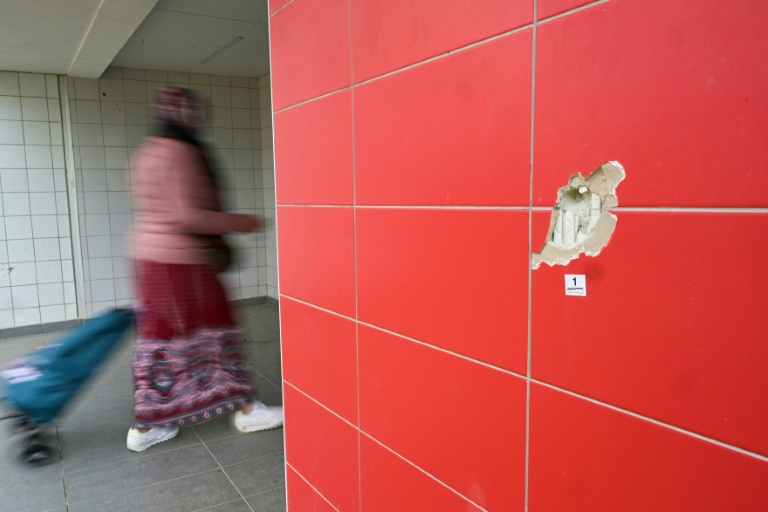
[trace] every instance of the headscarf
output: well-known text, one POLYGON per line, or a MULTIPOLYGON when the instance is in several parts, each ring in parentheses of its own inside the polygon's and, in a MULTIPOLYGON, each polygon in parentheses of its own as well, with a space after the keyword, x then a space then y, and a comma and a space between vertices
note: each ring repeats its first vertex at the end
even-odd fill
POLYGON ((155 121, 159 126, 159 136, 183 141, 196 147, 203 161, 203 166, 218 192, 218 177, 210 150, 197 137, 199 130, 203 128, 205 117, 205 105, 203 99, 194 90, 173 86, 168 86, 157 89, 153 105, 153 116, 155 121))
POLYGON ((192 138, 202 127, 204 123, 204 103, 198 94, 192 90, 168 85, 157 90, 153 106, 153 114, 157 123, 165 129, 170 129, 176 132, 180 132, 192 138))

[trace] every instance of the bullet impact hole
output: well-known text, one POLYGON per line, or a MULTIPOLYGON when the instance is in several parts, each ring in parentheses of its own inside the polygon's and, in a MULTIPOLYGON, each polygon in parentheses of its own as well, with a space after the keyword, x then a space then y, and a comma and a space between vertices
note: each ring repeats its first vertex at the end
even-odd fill
POLYGON ((557 202, 552 212, 550 226, 546 241, 540 252, 532 254, 531 267, 536 270, 542 262, 551 265, 566 265, 582 253, 594 257, 608 244, 617 222, 616 216, 606 210, 619 204, 614 190, 625 177, 624 168, 615 160, 602 165, 585 178, 579 173, 572 175, 569 180, 568 185, 559 189, 557 202))

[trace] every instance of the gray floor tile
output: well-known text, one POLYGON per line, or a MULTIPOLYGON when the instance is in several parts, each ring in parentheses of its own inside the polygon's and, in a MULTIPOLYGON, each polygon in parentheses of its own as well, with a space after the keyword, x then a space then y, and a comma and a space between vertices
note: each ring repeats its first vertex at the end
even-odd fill
POLYGON ((283 452, 283 430, 280 428, 271 430, 238 435, 206 443, 211 452, 219 463, 223 466, 227 466, 264 456, 283 452))
POLYGON ((258 372, 268 379, 277 386, 281 386, 281 367, 280 363, 281 359, 280 346, 276 343, 270 343, 258 344, 254 343, 253 346, 249 347, 248 356, 249 364, 258 372))
POLYGON ((6 486, 0 483, 0 512, 40 512, 55 509, 60 509, 65 507, 64 489, 61 479, 54 480, 27 482, 6 486))
POLYGON ((32 467, 24 464, 18 460, 18 456, 23 446, 20 435, 11 435, 11 430, 7 425, 3 425, 2 446, 0 450, 0 502, 0 511, 4 511, 33 509, 37 512, 64 505, 64 492, 61 477, 61 465, 57 462, 41 467, 32 467), (39 490, 39 496, 24 496, 28 494, 36 494, 39 490))
POLYGON ((119 419, 124 422, 125 429, 132 427, 133 421, 133 380, 129 369, 109 376, 99 377, 89 382, 86 386, 64 410, 59 422, 62 426, 77 425, 84 423, 97 423, 119 419))
POLYGON ((98 393, 92 400, 86 397, 66 409, 58 422, 63 442, 72 442, 92 437, 93 433, 114 430, 128 430, 133 424, 134 420, 133 401, 132 394, 114 393, 118 396, 111 396, 107 394, 98 393))
POLYGON ((61 476, 61 465, 56 463, 40 467, 31 467, 22 463, 18 460, 18 456, 23 446, 20 435, 10 435, 9 430, 3 429, 2 444, 2 449, 0 449, 0 497, 6 493, 2 490, 7 487, 19 484, 30 483, 60 482, 61 476))
POLYGON ((157 484, 126 492, 102 497, 92 500, 69 505, 69 512, 133 512, 137 511, 146 512, 161 512, 197 510, 234 501, 240 497, 238 492, 232 485, 224 473, 219 469, 157 484))
POLYGON ((165 481, 183 477, 217 468, 218 465, 203 444, 182 449, 150 455, 144 457, 87 470, 66 473, 67 495, 70 503, 76 503, 165 481))
POLYGON ((258 387, 259 400, 268 405, 282 405, 282 391, 278 384, 272 382, 259 373, 257 371, 254 376, 254 381, 258 387))
POLYGON ((279 328, 278 324, 279 320, 279 310, 270 306, 262 305, 261 306, 242 308, 243 313, 252 319, 263 322, 266 325, 271 326, 275 328, 279 328))
POLYGON ((277 333, 262 330, 260 326, 249 327, 246 335, 248 340, 247 346, 247 350, 255 355, 266 347, 275 346, 279 347, 279 337, 277 333))
MULTIPOLYGON (((63 461, 66 479, 70 472, 88 469, 114 463, 142 458, 152 454, 170 451, 201 444, 199 439, 190 429, 182 429, 176 438, 155 446, 144 452, 138 453, 129 451, 126 447, 127 427, 123 426, 117 429, 98 431, 99 425, 93 424, 91 437, 85 437, 83 431, 78 432, 84 437, 81 441, 62 443, 63 461)), ((62 439, 66 438, 65 433, 61 434, 62 439)))
POLYGON ((237 464, 224 467, 225 471, 239 491, 245 496, 248 496, 267 491, 276 487, 285 486, 284 456, 281 452, 277 454, 269 455, 237 464))
POLYGON ((197 510, 193 512, 252 512, 248 505, 242 498, 238 500, 208 508, 197 510))
POLYGON ((286 491, 285 487, 280 487, 261 493, 247 497, 246 500, 254 512, 286 512, 286 491))
POLYGON ((45 337, 41 335, 27 336, 17 338, 5 339, 0 339, 0 365, 11 360, 27 355, 40 347, 47 345, 50 341, 45 337))

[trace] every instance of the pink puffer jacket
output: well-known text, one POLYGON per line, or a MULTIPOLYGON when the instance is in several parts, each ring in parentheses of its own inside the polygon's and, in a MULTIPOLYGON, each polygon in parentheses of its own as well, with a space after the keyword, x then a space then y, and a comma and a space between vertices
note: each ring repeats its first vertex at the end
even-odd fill
POLYGON ((218 203, 213 183, 196 148, 182 141, 159 137, 149 137, 133 157, 130 168, 131 193, 133 198, 134 224, 132 232, 128 237, 129 251, 135 259, 177 264, 197 264, 206 263, 205 254, 200 241, 194 234, 223 234, 243 229, 243 216, 216 211, 218 203))

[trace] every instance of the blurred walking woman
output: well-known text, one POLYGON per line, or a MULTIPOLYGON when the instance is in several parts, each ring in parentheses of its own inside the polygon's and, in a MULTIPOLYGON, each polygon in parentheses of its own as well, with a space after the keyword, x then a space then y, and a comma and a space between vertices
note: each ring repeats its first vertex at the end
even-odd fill
POLYGON ((130 171, 135 220, 132 236, 132 249, 136 264, 140 309, 137 328, 138 340, 133 364, 134 380, 135 422, 128 434, 127 448, 135 452, 176 437, 180 427, 198 424, 237 410, 233 421, 239 430, 249 432, 277 427, 282 424, 282 407, 267 407, 254 399, 255 390, 251 382, 245 357, 243 336, 236 327, 222 286, 217 277, 217 267, 227 255, 220 235, 232 232, 248 233, 258 229, 262 223, 257 217, 221 212, 215 176, 196 136, 204 120, 202 101, 193 91, 176 87, 166 87, 158 91, 154 106, 154 115, 161 135, 148 137, 131 162, 130 171))

